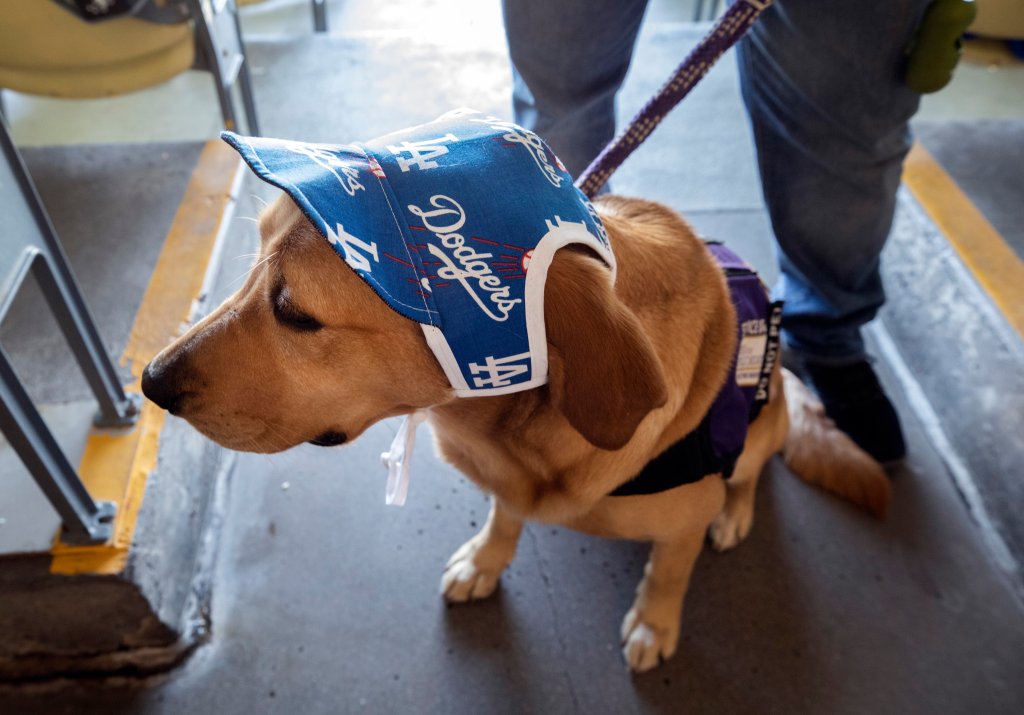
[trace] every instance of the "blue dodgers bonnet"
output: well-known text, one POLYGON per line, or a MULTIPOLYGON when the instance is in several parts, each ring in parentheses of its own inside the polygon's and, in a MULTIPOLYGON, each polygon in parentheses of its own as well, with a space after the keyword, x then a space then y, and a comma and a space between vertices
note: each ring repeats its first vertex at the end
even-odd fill
POLYGON ((545 277, 556 250, 570 244, 588 245, 614 272, 615 264, 606 233, 594 209, 551 150, 536 135, 512 123, 468 109, 451 111, 434 121, 358 144, 329 145, 221 134, 261 179, 286 191, 347 264, 397 313, 420 323, 432 350, 458 396, 496 395, 534 388, 547 382, 547 350, 543 305, 545 277))

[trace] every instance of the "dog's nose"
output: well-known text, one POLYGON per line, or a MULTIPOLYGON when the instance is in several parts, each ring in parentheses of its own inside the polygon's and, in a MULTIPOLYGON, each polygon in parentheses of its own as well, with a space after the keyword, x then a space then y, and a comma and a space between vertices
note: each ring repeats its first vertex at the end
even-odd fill
POLYGON ((148 364, 143 372, 141 383, 142 391, 147 398, 172 414, 176 413, 180 409, 184 392, 173 368, 176 363, 159 363, 153 361, 148 364))

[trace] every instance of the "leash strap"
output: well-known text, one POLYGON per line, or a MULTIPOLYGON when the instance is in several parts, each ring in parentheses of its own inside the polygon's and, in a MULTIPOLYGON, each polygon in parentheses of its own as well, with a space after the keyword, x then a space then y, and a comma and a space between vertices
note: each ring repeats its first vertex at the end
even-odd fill
POLYGON ((707 73, 716 61, 745 34, 760 14, 772 4, 773 0, 735 0, 715 24, 710 32, 676 69, 670 78, 632 120, 626 129, 602 151, 577 180, 575 185, 590 199, 604 186, 610 176, 653 131, 662 120, 690 91, 707 73))

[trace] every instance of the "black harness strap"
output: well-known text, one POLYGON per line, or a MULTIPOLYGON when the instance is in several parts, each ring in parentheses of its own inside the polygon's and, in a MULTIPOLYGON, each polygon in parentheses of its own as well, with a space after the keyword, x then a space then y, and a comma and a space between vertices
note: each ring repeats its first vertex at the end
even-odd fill
POLYGON ((608 496, 625 496, 654 494, 685 484, 694 483, 711 474, 721 473, 725 479, 731 476, 740 452, 721 457, 716 454, 711 441, 711 428, 709 416, 705 416, 700 425, 686 436, 669 447, 657 457, 649 462, 637 476, 617 488, 608 496))

